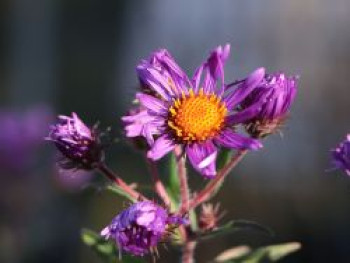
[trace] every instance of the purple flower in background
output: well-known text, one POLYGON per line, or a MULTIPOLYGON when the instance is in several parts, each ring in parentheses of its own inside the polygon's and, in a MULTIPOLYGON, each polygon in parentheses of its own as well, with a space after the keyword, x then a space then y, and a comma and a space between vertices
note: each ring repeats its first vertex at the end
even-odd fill
POLYGON ((8 110, 0 110, 0 171, 10 172, 12 173, 19 172, 21 173, 28 172, 33 162, 42 143, 42 138, 47 132, 47 126, 51 118, 51 113, 49 109, 43 106, 39 106, 22 113, 8 110))
POLYGON ((279 129, 285 120, 296 95, 297 79, 296 77, 288 77, 282 73, 278 73, 274 74, 266 74, 264 78, 258 86, 252 91, 250 95, 246 97, 240 105, 241 110, 245 111, 258 103, 262 98, 266 101, 262 105, 257 114, 256 112, 252 112, 252 117, 246 124, 247 131, 254 137, 263 137, 272 133, 279 129))
POLYGON ((168 235, 168 230, 170 230, 172 225, 178 225, 185 221, 175 219, 182 219, 180 218, 169 214, 165 209, 150 201, 142 201, 134 204, 117 215, 108 226, 101 231, 101 235, 109 239, 113 239, 116 243, 120 250, 120 252, 125 251, 137 256, 142 256, 146 254, 156 247, 159 242, 165 239, 168 235))
POLYGON ((136 67, 141 83, 151 91, 138 93, 136 96, 143 109, 142 116, 133 115, 127 117, 130 122, 126 124, 127 136, 131 137, 144 136, 151 147, 147 155, 151 159, 158 160, 172 150, 177 145, 183 145, 190 161, 195 169, 207 178, 213 178, 216 174, 216 160, 218 146, 237 149, 249 149, 256 150, 263 146, 257 140, 245 137, 235 131, 234 126, 243 122, 252 117, 251 112, 261 106, 260 102, 253 105, 249 108, 238 113, 233 113, 240 102, 246 98, 263 79, 265 71, 261 68, 252 73, 245 81, 241 82, 235 90, 226 88, 224 84, 224 62, 229 57, 230 45, 223 47, 219 46, 212 52, 207 60, 197 69, 191 81, 166 50, 161 50, 154 53, 149 60, 144 60, 136 67))
POLYGON ((335 149, 332 149, 332 160, 333 164, 336 169, 339 169, 345 171, 350 177, 350 134, 348 134, 345 140, 340 143, 335 149))
POLYGON ((102 151, 97 132, 93 129, 88 128, 74 112, 71 117, 67 116, 59 116, 59 122, 55 125, 51 125, 49 135, 46 139, 54 142, 58 150, 62 153, 65 158, 60 163, 61 167, 65 169, 76 168, 91 169, 99 162, 100 162, 103 156, 102 151))

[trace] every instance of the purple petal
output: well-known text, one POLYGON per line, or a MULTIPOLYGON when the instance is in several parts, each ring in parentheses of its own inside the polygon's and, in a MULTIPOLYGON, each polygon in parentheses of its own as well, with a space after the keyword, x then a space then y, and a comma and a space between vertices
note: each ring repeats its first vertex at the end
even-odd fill
POLYGON ((195 73, 192 80, 192 84, 194 88, 195 93, 197 93, 199 91, 201 79, 204 66, 202 64, 195 72, 195 73))
POLYGON ((154 67, 144 60, 140 65, 138 65, 136 69, 139 77, 142 81, 144 83, 150 88, 152 89, 164 99, 169 100, 172 94, 171 88, 168 84, 158 72, 158 75, 156 70, 149 70, 154 67))
POLYGON ((230 94, 225 98, 227 109, 231 109, 242 101, 260 84, 264 77, 265 73, 265 69, 263 68, 259 68, 249 75, 247 79, 244 80, 242 84, 239 85, 237 89, 236 89, 230 94))
POLYGON ((208 178, 212 178, 215 177, 216 173, 216 166, 217 150, 215 146, 211 141, 206 141, 208 142, 200 143, 194 143, 186 147, 186 152, 191 163, 196 170, 203 175, 208 178))
POLYGON ((153 96, 148 95, 143 93, 138 93, 137 92, 136 97, 140 102, 143 106, 152 111, 156 113, 162 113, 167 112, 167 108, 164 102, 158 99, 153 96))
POLYGON ((266 102, 267 99, 270 95, 272 91, 271 89, 270 91, 263 94, 259 99, 259 101, 246 108, 239 112, 229 116, 226 118, 226 122, 230 125, 235 125, 240 123, 244 123, 250 120, 256 116, 258 115, 261 110, 262 105, 266 102))
POLYGON ((169 152, 174 149, 175 145, 174 141, 170 139, 169 139, 167 135, 162 135, 164 136, 159 137, 154 143, 153 147, 148 151, 147 156, 149 158, 155 160, 157 160, 161 158, 169 152))
POLYGON ((246 137, 232 131, 232 130, 227 129, 223 131, 222 131, 219 136, 218 135, 215 139, 216 142, 224 147, 237 149, 241 150, 246 149, 257 150, 261 148, 262 144, 258 140, 246 137))

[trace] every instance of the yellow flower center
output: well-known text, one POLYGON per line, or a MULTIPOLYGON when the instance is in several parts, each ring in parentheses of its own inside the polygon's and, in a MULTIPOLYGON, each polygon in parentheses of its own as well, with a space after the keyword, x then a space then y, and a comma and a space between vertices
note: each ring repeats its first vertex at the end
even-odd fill
POLYGON ((204 94, 203 90, 201 89, 198 94, 194 94, 193 90, 191 89, 188 96, 183 94, 181 98, 176 99, 169 110, 169 118, 167 123, 169 127, 174 133, 176 137, 184 142, 203 141, 213 137, 218 134, 221 129, 222 128, 227 111, 225 104, 214 94, 204 94))

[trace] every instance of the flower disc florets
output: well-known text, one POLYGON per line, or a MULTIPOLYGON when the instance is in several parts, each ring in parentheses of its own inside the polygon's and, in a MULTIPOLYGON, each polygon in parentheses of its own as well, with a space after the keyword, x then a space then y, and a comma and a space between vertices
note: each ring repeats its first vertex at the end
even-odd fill
POLYGON ((193 90, 191 89, 188 96, 184 95, 180 98, 175 99, 173 105, 170 107, 169 112, 168 125, 178 139, 183 142, 194 142, 203 141, 212 138, 218 134, 222 128, 227 112, 225 105, 215 94, 204 94, 203 90, 201 89, 198 94, 194 94, 193 90))
POLYGON ((170 227, 179 224, 186 222, 179 217, 170 215, 165 209, 150 201, 143 201, 134 204, 123 211, 112 220, 111 224, 101 231, 101 235, 109 239, 113 239, 116 243, 121 251, 125 251, 137 256, 141 256, 148 253, 151 250, 156 247, 159 242, 166 239, 169 234, 170 227))
POLYGON ((59 123, 51 126, 49 135, 47 139, 54 142, 57 148, 63 155, 65 158, 59 163, 62 167, 67 169, 72 168, 92 169, 102 158, 102 151, 99 140, 95 130, 86 126, 75 113, 72 113, 72 117, 66 116, 59 116, 59 123))
POLYGON ((332 150, 332 155, 334 167, 338 169, 342 170, 347 173, 350 177, 350 134, 348 134, 345 140, 339 144, 336 148, 332 150))
POLYGON ((297 79, 296 77, 288 77, 282 73, 277 73, 275 74, 266 74, 264 78, 252 93, 242 102, 240 106, 242 110, 249 108, 250 106, 259 102, 263 102, 257 114, 253 117, 246 124, 247 131, 254 137, 263 137, 272 133, 278 130, 285 120, 296 95, 297 79))

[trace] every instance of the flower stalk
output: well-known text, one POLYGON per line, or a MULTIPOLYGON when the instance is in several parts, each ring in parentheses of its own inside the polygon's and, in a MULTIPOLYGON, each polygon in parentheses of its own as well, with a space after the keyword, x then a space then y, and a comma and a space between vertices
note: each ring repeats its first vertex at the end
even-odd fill
MULTIPOLYGON (((195 198, 190 202, 188 209, 192 209, 196 208, 196 207, 209 199, 212 195, 215 190, 222 182, 233 168, 241 161, 246 154, 247 154, 248 150, 241 150, 236 153, 226 165, 220 170, 215 178, 209 182, 207 186, 201 191, 197 194, 195 198)), ((182 210, 185 214, 188 210, 182 210)))
POLYGON ((156 165, 153 161, 146 157, 146 159, 147 165, 152 177, 154 185, 154 188, 159 197, 160 197, 167 208, 169 209, 171 204, 171 200, 166 190, 164 185, 160 179, 159 177, 159 173, 156 165))
POLYGON ((113 182, 124 191, 134 199, 136 200, 141 199, 146 199, 144 196, 137 191, 132 188, 114 172, 104 163, 102 162, 98 164, 99 165, 95 168, 104 175, 110 180, 113 182))
POLYGON ((188 181, 186 168, 185 163, 185 158, 183 153, 181 149, 181 147, 177 146, 174 150, 175 155, 177 164, 177 170, 179 178, 180 184, 180 192, 181 202, 180 211, 188 212, 189 211, 190 201, 190 195, 188 181))
POLYGON ((196 246, 196 241, 189 241, 187 242, 186 242, 183 248, 182 253, 182 263, 194 263, 194 254, 196 246))

